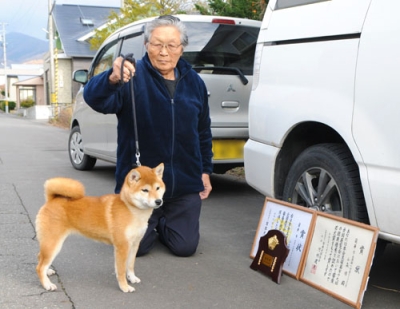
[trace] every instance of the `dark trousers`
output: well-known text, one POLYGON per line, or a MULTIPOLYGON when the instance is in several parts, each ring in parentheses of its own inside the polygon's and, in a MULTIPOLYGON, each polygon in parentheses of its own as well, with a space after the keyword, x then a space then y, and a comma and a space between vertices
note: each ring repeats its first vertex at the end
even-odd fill
POLYGON ((155 210, 149 220, 148 228, 141 242, 137 255, 140 256, 148 253, 154 246, 158 235, 160 241, 175 255, 185 257, 193 255, 196 251, 199 241, 200 236, 199 231, 199 221, 201 209, 201 201, 199 193, 185 195, 177 198, 164 200, 163 206, 155 210))

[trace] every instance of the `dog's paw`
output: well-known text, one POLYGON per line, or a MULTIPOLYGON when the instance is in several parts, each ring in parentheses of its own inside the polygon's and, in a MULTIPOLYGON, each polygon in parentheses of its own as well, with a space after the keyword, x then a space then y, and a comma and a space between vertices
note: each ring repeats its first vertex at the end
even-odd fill
POLYGON ((129 285, 124 285, 126 286, 120 286, 120 289, 125 293, 130 293, 135 291, 135 288, 129 285))
POLYGON ((43 284, 43 287, 48 291, 53 291, 57 290, 57 286, 54 284, 49 280, 49 281, 43 284))
POLYGON ((55 270, 54 270, 50 268, 47 270, 47 275, 50 276, 56 274, 55 270))
POLYGON ((134 272, 128 272, 127 274, 127 278, 129 281, 130 282, 134 284, 135 283, 139 283, 141 282, 140 278, 139 278, 136 276, 135 276, 134 272))

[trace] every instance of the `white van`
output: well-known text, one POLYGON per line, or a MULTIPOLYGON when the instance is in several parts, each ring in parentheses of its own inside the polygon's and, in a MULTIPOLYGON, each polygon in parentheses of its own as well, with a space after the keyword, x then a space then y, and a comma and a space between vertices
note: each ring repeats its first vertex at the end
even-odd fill
POLYGON ((400 18, 400 0, 270 0, 261 27, 255 57, 253 86, 249 106, 249 139, 244 149, 246 178, 247 182, 264 195, 371 224, 380 228, 380 238, 400 244, 400 18))

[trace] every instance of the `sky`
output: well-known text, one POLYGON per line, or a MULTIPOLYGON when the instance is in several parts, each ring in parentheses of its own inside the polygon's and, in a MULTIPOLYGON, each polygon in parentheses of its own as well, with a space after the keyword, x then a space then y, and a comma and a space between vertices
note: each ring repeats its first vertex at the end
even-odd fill
POLYGON ((43 30, 47 29, 48 19, 49 3, 53 4, 54 2, 58 5, 63 4, 88 5, 101 6, 120 7, 121 0, 0 0, 0 34, 3 33, 2 23, 5 23, 5 32, 7 38, 7 33, 17 32, 32 36, 42 40, 46 40, 46 32, 43 30))

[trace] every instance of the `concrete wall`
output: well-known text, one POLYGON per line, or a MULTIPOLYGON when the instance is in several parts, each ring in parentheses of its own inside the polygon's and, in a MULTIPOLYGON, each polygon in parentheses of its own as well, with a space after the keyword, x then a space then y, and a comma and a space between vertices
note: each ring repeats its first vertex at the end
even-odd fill
POLYGON ((24 117, 26 117, 30 119, 49 119, 52 115, 51 107, 47 105, 38 105, 31 107, 22 111, 24 117))

